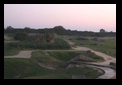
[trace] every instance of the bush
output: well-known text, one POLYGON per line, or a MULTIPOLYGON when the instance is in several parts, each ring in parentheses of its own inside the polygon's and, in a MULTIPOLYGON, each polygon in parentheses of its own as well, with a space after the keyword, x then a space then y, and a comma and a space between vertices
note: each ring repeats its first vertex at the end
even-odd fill
POLYGON ((8 43, 7 47, 8 46, 9 48, 13 48, 24 49, 70 49, 70 45, 66 42, 64 40, 58 39, 53 43, 43 42, 27 41, 14 42, 8 43))
POLYGON ((80 38, 76 38, 76 40, 90 40, 87 38, 82 37, 80 38))
POLYGON ((23 32, 18 32, 20 33, 16 33, 14 37, 15 41, 16 40, 24 41, 28 39, 28 37, 27 33, 23 32))
POLYGON ((48 51, 49 55, 59 60, 63 61, 67 61, 76 56, 81 54, 81 52, 77 52, 77 51, 75 52, 71 51, 72 52, 62 51, 49 51, 49 53, 48 51))
POLYGON ((116 67, 116 63, 112 62, 110 62, 110 65, 116 67))
POLYGON ((88 54, 93 52, 90 51, 92 50, 87 50, 86 53, 88 53, 88 54))

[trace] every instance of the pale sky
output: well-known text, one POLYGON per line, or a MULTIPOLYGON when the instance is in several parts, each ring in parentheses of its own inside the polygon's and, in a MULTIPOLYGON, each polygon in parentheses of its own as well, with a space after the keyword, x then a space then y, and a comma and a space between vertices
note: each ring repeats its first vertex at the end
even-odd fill
POLYGON ((4 4, 4 27, 11 26, 15 28, 22 28, 27 27, 39 29, 37 28, 52 28, 55 26, 61 25, 62 26, 67 29, 73 30, 86 31, 93 31, 97 32, 102 28, 106 30, 107 31, 111 31, 116 32, 116 4, 4 4))

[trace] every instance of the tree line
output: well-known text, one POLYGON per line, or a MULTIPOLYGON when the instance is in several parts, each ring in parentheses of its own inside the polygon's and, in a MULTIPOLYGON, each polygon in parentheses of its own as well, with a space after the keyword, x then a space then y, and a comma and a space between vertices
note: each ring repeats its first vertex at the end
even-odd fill
POLYGON ((95 37, 93 36, 100 37, 115 37, 116 36, 116 32, 112 32, 111 30, 111 32, 107 32, 103 29, 100 29, 100 32, 85 31, 70 30, 65 29, 63 26, 56 26, 52 28, 44 28, 36 29, 28 27, 22 28, 14 28, 10 26, 9 26, 5 29, 4 27, 4 33, 7 33, 14 34, 18 32, 34 33, 55 33, 59 35, 64 35, 79 36, 91 36, 95 37))

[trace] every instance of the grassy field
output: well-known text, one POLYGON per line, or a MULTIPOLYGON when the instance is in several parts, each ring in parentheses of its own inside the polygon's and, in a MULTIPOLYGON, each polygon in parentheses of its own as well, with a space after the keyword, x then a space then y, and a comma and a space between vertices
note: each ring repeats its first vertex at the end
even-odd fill
POLYGON ((10 56, 15 55, 19 53, 19 50, 4 50, 4 56, 10 56))
POLYGON ((55 58, 65 62, 66 61, 70 60, 72 58, 81 54, 82 54, 91 58, 92 58, 97 61, 104 61, 104 60, 101 56, 97 56, 97 55, 91 53, 91 54, 86 53, 88 52, 81 51, 83 52, 79 51, 72 51, 68 52, 64 51, 51 51, 47 53, 51 54, 49 55, 55 58))
POLYGON ((49 51, 49 53, 48 51, 49 55, 55 58, 64 62, 69 60, 74 57, 81 54, 82 52, 79 51, 78 53, 78 51, 74 52, 73 51, 69 52, 63 51, 49 51))
POLYGON ((99 41, 87 40, 80 40, 72 39, 71 41, 75 43, 76 45, 88 47, 94 50, 96 50, 107 54, 111 56, 116 57, 116 40, 115 39, 111 39, 107 38, 109 39, 103 39, 103 41, 99 41))
POLYGON ((4 59, 4 78, 7 79, 15 79, 27 77, 31 76, 46 75, 51 72, 51 70, 43 68, 44 67, 41 67, 36 63, 29 59, 4 59))
POLYGON ((51 43, 47 42, 43 42, 31 41, 21 41, 15 42, 5 43, 4 41, 5 46, 4 44, 4 49, 10 50, 15 49, 26 50, 31 49, 35 50, 33 49, 41 49, 39 50, 44 49, 42 50, 46 49, 50 50, 48 49, 52 50, 51 49, 57 50, 64 49, 71 49, 70 45, 65 41, 62 39, 56 39, 55 42, 51 43))
POLYGON ((102 40, 103 41, 98 41, 90 40, 96 37, 90 37, 76 36, 58 36, 63 39, 68 39, 73 42, 75 43, 75 45, 83 46, 88 47, 94 50, 102 52, 114 57, 116 57, 116 37, 99 37, 97 38, 102 40), (86 38, 89 40, 78 40, 78 38, 86 38))
POLYGON ((62 61, 53 57, 48 57, 50 56, 45 55, 43 51, 36 51, 38 52, 33 52, 32 55, 31 59, 37 63, 44 63, 42 64, 54 67, 59 67, 60 64, 61 66, 62 62, 62 61))
POLYGON ((4 44, 4 56, 10 56, 18 54, 20 50, 16 48, 13 48, 7 45, 9 44, 5 43, 4 44))
POLYGON ((81 68, 77 68, 63 69, 59 69, 55 70, 48 75, 38 76, 27 77, 24 79, 29 79, 27 78, 32 79, 71 79, 72 77, 72 75, 85 75, 87 79, 94 79, 98 77, 96 76, 102 75, 96 71, 98 70, 96 70, 86 67, 79 67, 81 68))
POLYGON ((15 59, 9 59, 5 58, 4 61, 4 78, 7 79, 24 79, 22 78, 29 79, 71 79, 72 75, 85 75, 87 79, 89 78, 93 79, 98 77, 99 75, 103 75, 102 74, 98 72, 98 71, 91 68, 85 67, 79 67, 81 68, 76 67, 68 69, 66 69, 62 67, 60 67, 64 62, 69 60, 70 59, 74 56, 78 55, 82 52, 48 52, 50 56, 46 56, 44 52, 42 51, 32 52, 32 57, 29 59, 19 59, 13 58, 15 59), (44 63, 46 65, 55 66, 53 67, 57 66, 57 69, 53 70, 42 67, 37 63, 44 63))
POLYGON ((86 67, 77 68, 65 69, 62 68, 54 70, 47 69, 40 66, 36 63, 29 59, 5 59, 4 62, 4 79, 24 79, 22 78, 31 79, 71 79, 71 76, 74 75, 86 75, 86 78, 98 78, 96 77, 102 74, 100 73, 96 70, 86 67))

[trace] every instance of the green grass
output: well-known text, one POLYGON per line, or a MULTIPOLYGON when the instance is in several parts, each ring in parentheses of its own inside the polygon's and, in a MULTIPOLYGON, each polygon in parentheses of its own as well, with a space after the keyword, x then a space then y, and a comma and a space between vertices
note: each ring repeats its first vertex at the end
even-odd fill
POLYGON ((35 51, 37 52, 33 52, 32 55, 31 59, 34 61, 38 63, 42 63, 48 65, 50 65, 56 67, 59 65, 63 64, 62 63, 61 61, 57 59, 46 55, 41 51, 35 51))
POLYGON ((40 67, 37 63, 35 63, 29 59, 4 59, 4 78, 7 79, 14 79, 27 77, 32 76, 36 76, 40 74, 41 75, 45 75, 46 73, 46 75, 51 72, 51 70, 43 68, 44 67, 40 67))
POLYGON ((49 53, 48 51, 49 55, 55 58, 64 62, 69 60, 74 57, 81 54, 80 50, 78 53, 78 51, 74 52, 74 51, 69 52, 65 51, 49 51, 49 53))
POLYGON ((71 48, 69 44, 65 41, 62 39, 56 39, 55 42, 51 43, 47 42, 43 42, 29 41, 24 41, 14 42, 6 43, 6 45, 4 45, 4 48, 12 50, 10 49, 19 49, 23 50, 34 49, 49 49, 47 50, 52 49, 57 49, 55 50, 60 49, 70 49, 71 48))
POLYGON ((94 50, 96 50, 107 54, 111 56, 116 57, 116 41, 112 39, 105 39, 104 41, 100 41, 86 40, 77 40, 73 39, 75 40, 70 40, 72 41, 77 45, 88 47, 94 50))
POLYGON ((102 61, 103 63, 104 59, 104 58, 100 56, 98 56, 94 53, 93 52, 89 53, 88 54, 86 50, 85 52, 81 53, 84 55, 86 55, 86 56, 91 58, 95 60, 96 61, 102 61))
POLYGON ((8 56, 17 55, 19 53, 20 49, 10 47, 7 43, 4 43, 4 56, 8 56))
POLYGON ((80 52, 82 51, 47 51, 49 55, 50 56, 46 56, 42 51, 37 51, 32 53, 32 57, 31 58, 35 59, 40 62, 44 63, 48 62, 47 63, 51 61, 54 62, 61 62, 59 63, 64 62, 65 62, 73 58, 74 57, 79 55, 82 54, 94 59, 94 60, 99 61, 104 61, 104 59, 100 56, 98 56, 93 53, 89 54, 85 51, 80 52))
POLYGON ((50 55, 51 56, 64 62, 69 60, 74 57, 79 55, 82 54, 94 59, 94 60, 99 61, 104 61, 104 60, 101 56, 97 56, 97 55, 90 53, 92 54, 87 54, 86 51, 81 51, 83 52, 79 51, 67 51, 69 52, 65 51, 50 51, 48 52, 50 55))
POLYGON ((17 55, 19 52, 19 50, 4 50, 4 56, 8 56, 17 55))
POLYGON ((94 79, 101 75, 101 73, 98 73, 97 70, 92 69, 87 67, 82 67, 78 68, 74 67, 75 68, 65 69, 59 69, 55 70, 49 74, 48 75, 38 76, 27 77, 24 79, 29 79, 27 78, 32 79, 71 79, 72 77, 72 75, 86 75, 86 78, 89 79, 89 78, 94 79))
POLYGON ((24 79, 22 78, 29 79, 71 79, 72 75, 85 75, 87 79, 88 78, 94 79, 95 77, 96 79, 99 75, 103 75, 102 74, 98 72, 98 71, 91 68, 85 67, 76 68, 76 67, 74 68, 66 69, 62 67, 61 68, 60 65, 64 63, 61 62, 64 62, 70 59, 76 55, 77 55, 81 52, 47 52, 52 56, 46 56, 42 51, 32 52, 32 57, 29 59, 18 59, 14 58, 9 59, 5 58, 4 61, 4 78, 7 79, 24 79), (41 63, 49 64, 49 65, 51 64, 55 66, 55 65, 59 66, 59 67, 55 70, 51 70, 51 69, 44 68, 38 65, 39 61, 41 63), (61 56, 62 55, 64 56, 61 56), (66 55, 68 56, 65 56, 66 55))
POLYGON ((101 73, 97 73, 99 72, 90 68, 85 67, 77 68, 65 69, 61 68, 56 70, 52 70, 44 68, 40 66, 36 63, 29 59, 4 59, 4 79, 20 79, 24 78, 29 79, 71 79, 71 76, 74 75, 86 75, 87 78, 95 78, 100 75, 101 75, 101 73))

